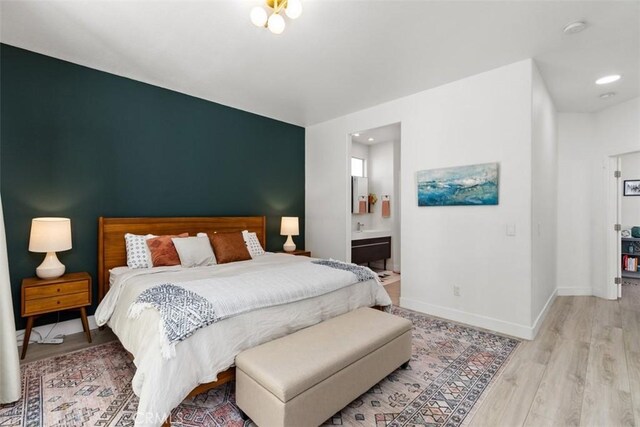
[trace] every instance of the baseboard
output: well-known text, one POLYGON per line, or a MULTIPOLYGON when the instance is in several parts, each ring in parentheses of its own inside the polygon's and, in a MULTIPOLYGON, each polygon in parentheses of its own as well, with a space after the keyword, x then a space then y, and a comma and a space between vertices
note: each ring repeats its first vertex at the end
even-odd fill
POLYGON ((589 287, 573 288, 575 287, 559 287, 555 290, 558 296, 593 296, 594 294, 593 289, 589 287))
POLYGON ((532 328, 532 339, 534 339, 537 335, 542 323, 546 317, 550 308, 555 300, 557 296, 557 289, 552 292, 545 305, 537 317, 532 328))
MULTIPOLYGON (((51 332, 49 335, 50 338, 59 335, 70 335, 76 333, 83 332, 82 322, 80 318, 59 322, 51 332)), ((37 334, 34 334, 33 331, 38 331, 42 337, 46 336, 55 324, 56 323, 41 325, 33 327, 30 339, 37 339, 37 334)), ((89 326, 89 328, 93 330, 98 328, 93 315, 87 317, 89 326)), ((19 339, 21 345, 25 330, 23 329, 16 331, 17 340, 19 339)))
POLYGON ((505 321, 489 317, 426 303, 404 297, 400 297, 400 306, 406 308, 457 322, 498 332, 504 334, 520 338, 529 340, 533 339, 534 332, 532 327, 505 321))

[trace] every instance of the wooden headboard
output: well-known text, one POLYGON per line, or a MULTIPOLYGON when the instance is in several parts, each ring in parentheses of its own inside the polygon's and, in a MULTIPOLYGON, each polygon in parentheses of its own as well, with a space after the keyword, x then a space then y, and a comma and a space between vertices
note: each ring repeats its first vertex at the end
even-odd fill
POLYGON ((130 218, 109 218, 99 217, 98 254, 98 303, 102 300, 109 288, 109 270, 115 267, 127 265, 126 258, 126 251, 124 235, 128 233, 143 235, 147 234, 164 235, 177 234, 188 232, 190 236, 194 236, 199 232, 205 232, 209 234, 216 232, 224 232, 248 230, 256 233, 263 247, 266 247, 266 220, 264 216, 255 217, 152 217, 130 218))

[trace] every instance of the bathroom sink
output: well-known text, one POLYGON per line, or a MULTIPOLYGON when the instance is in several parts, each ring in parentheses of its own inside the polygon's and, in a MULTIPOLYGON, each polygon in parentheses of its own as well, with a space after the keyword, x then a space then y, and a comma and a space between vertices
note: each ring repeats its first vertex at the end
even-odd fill
POLYGON ((366 239, 370 238, 383 237, 387 237, 391 236, 391 230, 375 229, 365 229, 361 231, 352 231, 352 240, 366 239))

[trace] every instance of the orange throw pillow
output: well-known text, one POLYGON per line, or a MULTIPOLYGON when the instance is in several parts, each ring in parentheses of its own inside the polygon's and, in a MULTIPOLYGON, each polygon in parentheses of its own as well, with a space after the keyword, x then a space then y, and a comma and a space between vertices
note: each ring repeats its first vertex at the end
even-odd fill
POLYGON ((153 267, 180 265, 180 261, 179 256, 171 239, 177 237, 188 237, 188 233, 183 233, 179 235, 168 235, 160 236, 146 240, 148 246, 151 253, 153 267))
POLYGON ((249 260, 251 257, 245 243, 242 232, 238 231, 239 232, 230 232, 216 233, 209 236, 215 255, 217 263, 221 264, 238 261, 249 260))

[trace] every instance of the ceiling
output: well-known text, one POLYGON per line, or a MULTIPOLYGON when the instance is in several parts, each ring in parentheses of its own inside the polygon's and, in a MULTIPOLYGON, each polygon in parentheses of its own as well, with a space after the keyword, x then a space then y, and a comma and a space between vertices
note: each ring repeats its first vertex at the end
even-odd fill
POLYGON ((249 12, 260 0, 156 1, 75 1, 1 0, 0 40, 4 43, 298 125, 311 125, 530 57, 535 59, 559 111, 592 112, 638 96, 640 83, 640 1, 351 1, 303 0, 304 13, 295 21, 288 20, 284 34, 277 36, 250 23, 249 12), (590 24, 586 31, 568 37, 561 32, 565 24, 582 18, 590 24), (605 88, 593 85, 596 78, 613 72, 624 75, 622 80, 605 88), (603 101, 597 95, 612 90, 618 95, 603 101))
POLYGON ((392 124, 372 129, 362 130, 356 133, 352 134, 352 141, 367 145, 373 145, 379 143, 401 140, 401 124, 399 123, 392 124), (373 141, 369 141, 369 137, 373 139, 373 141))

